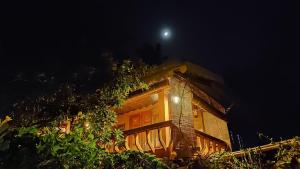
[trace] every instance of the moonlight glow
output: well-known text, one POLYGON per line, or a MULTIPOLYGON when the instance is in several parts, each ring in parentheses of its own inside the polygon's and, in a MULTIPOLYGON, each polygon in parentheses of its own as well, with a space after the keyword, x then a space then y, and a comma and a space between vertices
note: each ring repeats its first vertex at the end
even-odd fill
POLYGON ((163 39, 169 39, 171 35, 171 33, 169 29, 165 29, 161 31, 163 32, 161 34, 163 39))

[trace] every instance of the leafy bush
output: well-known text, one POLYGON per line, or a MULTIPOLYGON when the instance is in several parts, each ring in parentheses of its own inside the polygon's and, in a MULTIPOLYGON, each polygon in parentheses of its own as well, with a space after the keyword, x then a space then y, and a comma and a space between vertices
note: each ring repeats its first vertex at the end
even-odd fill
MULTIPOLYGON (((289 140, 283 144, 282 142, 279 142, 279 147, 275 153, 269 154, 269 156, 265 153, 261 152, 260 146, 254 149, 246 149, 242 150, 242 155, 238 157, 234 153, 230 152, 225 152, 215 153, 211 155, 206 158, 199 157, 189 163, 188 168, 193 169, 200 168, 209 169, 214 168, 218 169, 233 168, 249 168, 253 169, 276 168, 280 168, 284 169, 288 168, 292 169, 296 168, 300 168, 300 140, 298 136, 294 138, 289 140)), ((275 144, 272 141, 271 144, 275 144)))
POLYGON ((106 157, 102 166, 104 168, 110 169, 111 168, 117 168, 136 169, 166 169, 169 167, 159 160, 153 155, 147 153, 143 153, 138 151, 123 151, 125 152, 110 154, 110 155, 106 157))
POLYGON ((4 138, 9 132, 9 127, 8 122, 12 120, 11 119, 9 116, 6 116, 4 120, 1 120, 0 118, 0 151, 4 151, 9 148, 9 140, 4 140, 4 138))
POLYGON ((36 141, 33 137, 25 135, 21 138, 17 137, 17 133, 15 128, 7 123, 12 120, 10 117, 6 116, 5 120, 2 121, 2 123, 0 119, 1 124, 0 128, 1 132, 0 147, 1 147, 0 152, 0 168, 6 169, 23 168, 21 169, 34 168, 38 163, 38 157, 36 151, 35 145, 36 141))
POLYGON ((103 148, 99 147, 98 141, 91 132, 85 130, 82 126, 78 125, 68 134, 64 134, 60 133, 57 129, 53 128, 45 128, 40 132, 35 132, 38 131, 34 128, 23 130, 25 129, 20 130, 19 135, 20 137, 29 134, 40 139, 36 147, 38 153, 40 157, 40 161, 37 167, 40 168, 47 168, 55 166, 57 168, 84 168, 88 169, 95 168, 126 168, 130 169, 141 168, 151 169, 158 168, 162 169, 167 167, 153 155, 136 151, 126 151, 119 153, 110 153, 103 148))
MULTIPOLYGON (((12 140, 10 147, 3 152, 3 159, 0 164, 0 168, 88 168, 136 168, 140 167, 145 168, 163 168, 162 163, 157 160, 154 156, 137 152, 125 152, 118 154, 113 154, 108 152, 105 147, 116 143, 121 145, 124 140, 121 131, 114 128, 116 117, 114 110, 122 105, 129 94, 133 91, 146 89, 148 86, 139 79, 147 73, 148 67, 143 65, 135 66, 129 61, 125 61, 121 64, 113 68, 113 79, 107 84, 93 93, 87 94, 78 93, 72 85, 64 85, 52 94, 24 101, 15 105, 15 110, 13 114, 15 118, 14 131, 7 140, 12 140)), ((0 141, 4 144, 6 141, 0 141)))
POLYGON ((276 168, 300 168, 300 139, 299 137, 295 137, 294 139, 289 140, 289 143, 287 144, 281 144, 279 145, 280 147, 277 152, 275 156, 276 160, 275 159, 275 164, 276 168))

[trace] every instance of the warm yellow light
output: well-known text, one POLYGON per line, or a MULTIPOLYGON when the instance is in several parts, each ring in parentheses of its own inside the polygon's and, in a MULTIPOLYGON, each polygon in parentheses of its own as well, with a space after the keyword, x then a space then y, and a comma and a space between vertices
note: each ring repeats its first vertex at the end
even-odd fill
POLYGON ((174 96, 173 95, 172 100, 175 104, 178 104, 180 102, 180 98, 178 96, 174 96))
POLYGON ((87 120, 85 123, 84 121, 84 125, 85 129, 89 129, 90 128, 90 124, 87 120))
POLYGON ((158 96, 159 97, 157 93, 155 94, 154 94, 150 96, 152 101, 155 102, 158 100, 158 96))

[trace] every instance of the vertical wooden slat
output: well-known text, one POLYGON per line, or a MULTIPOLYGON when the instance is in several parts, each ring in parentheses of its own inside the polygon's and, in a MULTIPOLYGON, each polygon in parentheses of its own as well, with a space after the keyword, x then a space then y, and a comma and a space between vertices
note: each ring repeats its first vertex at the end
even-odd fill
POLYGON ((117 152, 121 152, 121 150, 120 150, 118 145, 117 145, 115 141, 113 144, 114 151, 117 152))
POLYGON ((146 130, 146 140, 147 144, 152 152, 153 153, 155 153, 155 149, 153 143, 151 141, 151 134, 149 130, 146 130))
POLYGON ((209 139, 208 143, 209 147, 209 150, 208 155, 212 154, 213 152, 213 140, 209 139))
POLYGON ((212 145, 212 153, 215 153, 216 151, 216 142, 215 141, 211 141, 212 145))
POLYGON ((204 149, 202 153, 203 156, 207 156, 209 154, 210 146, 209 148, 210 144, 210 140, 206 138, 202 139, 204 140, 204 149))
POLYGON ((200 146, 200 152, 198 153, 202 154, 205 150, 205 147, 204 138, 201 136, 199 136, 200 146))
POLYGON ((166 147, 169 148, 169 146, 170 146, 173 139, 172 136, 172 131, 171 127, 166 127, 166 147))
POLYGON ((139 142, 139 134, 137 133, 138 134, 134 134, 135 142, 135 144, 137 148, 139 151, 143 151, 143 150, 139 142))
POLYGON ((219 142, 218 145, 218 152, 221 152, 222 150, 222 143, 219 142))
POLYGON ((166 144, 163 139, 162 134, 162 130, 161 132, 162 128, 159 128, 158 131, 159 139, 160 143, 166 152, 167 149, 166 144))
POLYGON ((220 143, 218 143, 220 142, 216 143, 216 152, 220 152, 220 148, 219 147, 220 143))
POLYGON ((128 134, 125 138, 125 146, 126 150, 130 150, 129 143, 129 136, 128 134))
POLYGON ((225 146, 222 144, 220 144, 220 151, 225 151, 225 146))
POLYGON ((173 126, 170 126, 170 139, 168 147, 169 147, 169 155, 170 159, 174 159, 176 156, 174 152, 174 140, 172 132, 174 132, 174 130, 173 126))
POLYGON ((200 149, 200 137, 196 136, 196 147, 199 147, 200 149))

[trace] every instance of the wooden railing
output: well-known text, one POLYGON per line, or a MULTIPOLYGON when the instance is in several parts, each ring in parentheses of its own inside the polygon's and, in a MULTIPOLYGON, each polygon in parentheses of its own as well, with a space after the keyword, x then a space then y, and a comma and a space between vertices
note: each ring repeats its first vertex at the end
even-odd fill
MULTIPOLYGON (((159 156, 166 156, 170 155, 170 154, 173 149, 173 144, 172 131, 176 126, 170 121, 161 122, 128 130, 123 131, 125 140, 124 146, 114 146, 109 149, 118 152, 124 150, 136 150, 145 152, 149 152, 155 154, 159 156)), ((225 151, 229 150, 229 146, 223 141, 198 130, 195 129, 196 139, 196 146, 195 155, 206 156, 214 152, 220 151, 224 150, 225 151)))
POLYGON ((263 153, 276 150, 280 148, 280 146, 288 145, 293 143, 293 139, 287 139, 289 140, 285 140, 277 142, 267 144, 260 146, 250 148, 246 148, 246 149, 233 152, 232 153, 233 156, 237 157, 241 157, 246 155, 250 152, 254 152, 263 153))
POLYGON ((227 143, 222 140, 219 139, 209 135, 201 131, 195 129, 196 137, 196 145, 197 149, 196 154, 203 156, 206 156, 211 154, 215 152, 226 151, 230 150, 230 148, 227 143))
POLYGON ((126 150, 130 150, 135 149, 141 151, 150 152, 154 154, 158 154, 156 153, 162 154, 166 153, 169 146, 170 146, 171 140, 171 134, 172 122, 170 121, 165 121, 157 123, 141 127, 124 131, 125 142, 125 146, 126 150))

